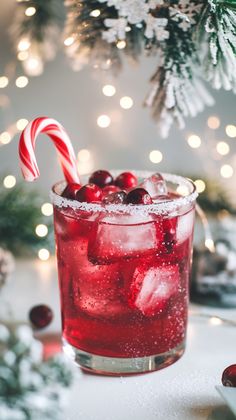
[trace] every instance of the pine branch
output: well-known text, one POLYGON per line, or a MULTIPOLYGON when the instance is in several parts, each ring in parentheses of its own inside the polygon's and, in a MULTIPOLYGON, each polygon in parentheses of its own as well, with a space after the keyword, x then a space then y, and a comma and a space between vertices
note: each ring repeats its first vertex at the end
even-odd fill
POLYGON ((66 0, 65 5, 67 8, 67 19, 65 29, 65 36, 69 38, 73 39, 73 43, 66 49, 68 55, 71 59, 74 70, 79 70, 88 64, 90 64, 95 67, 104 70, 108 69, 117 73, 121 67, 121 61, 119 51, 116 47, 116 45, 108 44, 103 38, 103 32, 105 29, 105 19, 116 17, 118 12, 113 8, 107 8, 107 4, 102 4, 98 1, 93 0, 89 1, 83 0, 66 0), (95 17, 91 14, 95 10, 100 10, 100 15, 95 17))
POLYGON ((169 33, 169 37, 164 44, 161 45, 161 59, 156 72, 150 80, 153 86, 145 101, 145 105, 151 108, 153 117, 157 122, 162 136, 167 138, 171 125, 175 122, 181 128, 185 128, 185 118, 195 116, 204 109, 205 105, 213 105, 214 101, 198 77, 196 69, 200 66, 196 58, 196 46, 193 39, 193 32, 199 17, 195 16, 194 24, 185 26, 179 25, 179 21, 186 18, 178 14, 184 12, 179 9, 173 8, 168 10, 169 15, 167 29, 169 33))
POLYGON ((200 34, 199 43, 205 42, 207 46, 205 53, 201 56, 202 67, 207 79, 211 84, 213 88, 218 89, 223 88, 226 90, 233 90, 236 94, 236 13, 235 15, 236 5, 235 1, 225 1, 209 0, 208 4, 204 9, 198 30, 200 34))
POLYGON ((23 51, 27 51, 27 58, 22 63, 25 72, 31 76, 42 74, 44 63, 54 58, 58 47, 58 40, 63 23, 64 18, 63 13, 63 4, 62 0, 27 0, 17 3, 14 23, 10 30, 15 46, 16 51, 18 51, 19 43, 26 40, 30 46, 23 51), (25 12, 28 7, 34 7, 36 10, 35 14, 31 16, 26 16, 25 12), (32 59, 37 60, 38 64, 37 68, 32 68, 32 59), (31 59, 31 65, 29 64, 31 59))
POLYGON ((0 246, 10 250, 16 255, 35 254, 38 248, 46 246, 53 250, 53 235, 52 222, 44 219, 40 211, 40 206, 42 203, 37 192, 35 191, 27 191, 23 184, 19 184, 12 189, 8 190, 0 187, 0 215, 0 246), (41 223, 47 224, 49 231, 49 235, 44 238, 37 237, 35 233, 35 227, 41 223))

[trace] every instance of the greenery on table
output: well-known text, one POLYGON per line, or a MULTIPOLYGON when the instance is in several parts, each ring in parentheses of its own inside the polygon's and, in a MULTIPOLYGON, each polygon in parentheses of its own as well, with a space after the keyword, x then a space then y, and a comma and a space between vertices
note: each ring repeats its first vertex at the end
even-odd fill
POLYGON ((63 419, 63 411, 65 400, 66 390, 71 384, 73 380, 72 366, 65 359, 63 355, 57 355, 43 362, 43 351, 42 344, 38 341, 34 339, 31 328, 24 324, 7 324, 0 323, 0 420, 47 420, 52 419, 56 420, 63 419))

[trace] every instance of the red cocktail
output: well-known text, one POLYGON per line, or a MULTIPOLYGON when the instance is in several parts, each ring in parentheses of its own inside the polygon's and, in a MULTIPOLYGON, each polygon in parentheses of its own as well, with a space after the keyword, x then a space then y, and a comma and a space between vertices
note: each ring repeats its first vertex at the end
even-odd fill
MULTIPOLYGON (((53 190, 54 215, 61 302, 63 337, 65 351, 73 356, 77 363, 84 368, 98 373, 119 374, 144 372, 158 369, 174 362, 184 353, 188 304, 188 287, 194 217, 194 209, 196 194, 193 184, 183 178, 167 174, 163 176, 168 184, 168 192, 160 196, 150 204, 125 204, 121 202, 115 203, 108 199, 100 203, 82 202, 62 197, 61 194, 65 187, 65 183, 57 184, 53 190), (185 196, 180 195, 184 189, 185 196)), ((136 172, 141 186, 150 174, 136 172)))

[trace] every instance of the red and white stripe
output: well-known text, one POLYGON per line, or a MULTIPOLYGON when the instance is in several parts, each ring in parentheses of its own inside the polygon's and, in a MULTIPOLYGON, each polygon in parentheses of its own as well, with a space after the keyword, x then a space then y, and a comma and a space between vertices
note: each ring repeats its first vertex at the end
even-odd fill
POLYGON ((36 160, 35 151, 36 138, 41 133, 47 134, 53 141, 58 153, 60 162, 65 178, 68 183, 72 182, 79 183, 79 177, 77 167, 75 154, 70 139, 62 125, 53 119, 45 117, 40 117, 29 123, 23 131, 20 138, 19 147, 20 164, 23 176, 28 181, 32 181, 39 177, 40 174, 36 160))

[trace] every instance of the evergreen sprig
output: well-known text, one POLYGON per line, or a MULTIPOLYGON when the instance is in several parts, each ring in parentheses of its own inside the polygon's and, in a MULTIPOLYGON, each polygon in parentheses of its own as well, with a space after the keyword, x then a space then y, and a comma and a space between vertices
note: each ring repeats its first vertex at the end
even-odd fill
POLYGON ((35 254, 38 248, 46 246, 47 248, 52 249, 53 247, 53 236, 52 221, 42 215, 40 209, 43 201, 39 194, 35 191, 30 192, 26 188, 23 183, 19 183, 13 189, 6 189, 0 186, 0 246, 12 251, 14 255, 35 254), (46 224, 49 230, 47 237, 41 238, 35 235, 35 227, 41 223, 46 224))

